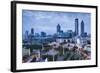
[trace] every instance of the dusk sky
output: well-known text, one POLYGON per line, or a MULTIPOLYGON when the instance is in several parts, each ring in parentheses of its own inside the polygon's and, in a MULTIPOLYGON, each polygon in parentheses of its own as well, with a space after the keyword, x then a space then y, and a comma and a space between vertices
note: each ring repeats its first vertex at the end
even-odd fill
POLYGON ((64 30, 62 31, 67 32, 67 30, 70 30, 75 31, 75 19, 78 18, 79 20, 79 33, 80 31, 80 27, 82 19, 84 22, 85 33, 86 31, 89 35, 91 31, 90 27, 91 29, 91 14, 89 13, 85 13, 71 12, 62 12, 48 11, 42 11, 28 10, 23 10, 22 13, 22 17, 23 31, 23 35, 27 29, 28 30, 30 34, 31 28, 34 28, 34 32, 37 33, 39 33, 39 35, 42 31, 47 33, 48 34, 52 34, 56 33, 56 27, 59 23, 61 26, 61 30, 64 30))

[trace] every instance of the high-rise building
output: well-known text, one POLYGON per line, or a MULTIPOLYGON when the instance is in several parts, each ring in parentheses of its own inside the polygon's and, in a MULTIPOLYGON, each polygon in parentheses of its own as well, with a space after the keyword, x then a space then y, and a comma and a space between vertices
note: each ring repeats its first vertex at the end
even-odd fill
POLYGON ((57 28, 57 33, 60 33, 61 29, 61 27, 58 23, 57 28))
POLYGON ((41 37, 46 37, 46 33, 45 32, 41 32, 41 37))
POLYGON ((77 36, 79 31, 78 26, 79 28, 78 19, 77 17, 75 20, 75 35, 77 36))
POLYGON ((31 35, 34 35, 34 30, 35 29, 31 28, 31 35))
POLYGON ((29 37, 28 31, 25 31, 24 39, 27 40, 28 40, 28 35, 29 37))
POLYGON ((81 24, 81 37, 84 33, 84 21, 82 19, 81 24))
POLYGON ((39 37, 41 35, 39 33, 35 33, 34 35, 35 37, 39 37))
POLYGON ((32 39, 34 38, 34 30, 35 29, 31 28, 30 39, 32 43, 32 39))

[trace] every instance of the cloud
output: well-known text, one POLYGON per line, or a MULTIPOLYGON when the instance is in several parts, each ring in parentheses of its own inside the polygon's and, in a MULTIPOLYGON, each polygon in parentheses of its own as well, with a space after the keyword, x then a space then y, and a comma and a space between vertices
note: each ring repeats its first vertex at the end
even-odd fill
POLYGON ((79 20, 79 26, 80 28, 80 24, 81 20, 83 20, 85 24, 85 32, 86 30, 89 34, 90 30, 90 23, 91 25, 90 21, 91 22, 90 20, 91 18, 89 13, 83 13, 69 12, 56 12, 52 11, 54 12, 46 11, 41 11, 27 10, 23 10, 23 18, 22 16, 23 20, 23 32, 26 32, 24 31, 29 30, 29 32, 31 28, 34 28, 37 33, 41 31, 44 31, 48 33, 54 33, 56 32, 56 28, 57 24, 60 24, 62 29, 62 30, 66 31, 70 29, 74 31, 75 25, 75 18, 78 18, 79 20))

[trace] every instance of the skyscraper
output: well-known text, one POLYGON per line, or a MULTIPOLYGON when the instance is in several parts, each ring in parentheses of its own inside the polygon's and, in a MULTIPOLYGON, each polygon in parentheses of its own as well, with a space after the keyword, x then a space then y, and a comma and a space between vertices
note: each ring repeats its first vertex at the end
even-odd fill
POLYGON ((82 19, 81 24, 81 35, 84 34, 84 23, 82 19))
POLYGON ((35 29, 31 28, 31 35, 34 35, 34 30, 35 29))
POLYGON ((75 21, 75 36, 79 35, 78 34, 79 29, 78 28, 79 24, 78 26, 78 18, 76 18, 75 21))
POLYGON ((61 27, 58 23, 57 28, 57 33, 60 33, 61 29, 61 27))
POLYGON ((46 37, 46 33, 45 32, 41 32, 41 37, 46 37))
POLYGON ((29 37, 28 31, 25 31, 24 39, 27 40, 28 40, 28 35, 29 37))
POLYGON ((31 30, 30 39, 32 40, 34 36, 34 29, 32 27, 31 30))

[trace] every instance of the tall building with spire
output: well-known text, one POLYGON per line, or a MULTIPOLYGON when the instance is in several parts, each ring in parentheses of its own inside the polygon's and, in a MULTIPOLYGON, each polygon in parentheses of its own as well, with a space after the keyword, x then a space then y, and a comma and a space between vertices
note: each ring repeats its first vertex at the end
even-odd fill
POLYGON ((75 21, 75 35, 77 36, 79 31, 78 26, 79 28, 78 18, 76 18, 75 21))
POLYGON ((82 19, 81 24, 81 37, 84 33, 84 21, 82 19))
POLYGON ((57 33, 60 33, 61 29, 61 27, 58 23, 57 28, 57 33))

